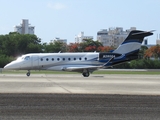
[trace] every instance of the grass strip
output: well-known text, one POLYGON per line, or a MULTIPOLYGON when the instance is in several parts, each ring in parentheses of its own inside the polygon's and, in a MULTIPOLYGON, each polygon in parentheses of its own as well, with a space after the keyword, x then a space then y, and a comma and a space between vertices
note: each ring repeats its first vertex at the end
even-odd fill
MULTIPOLYGON (((105 71, 98 70, 100 71, 95 71, 91 74, 135 74, 139 75, 143 74, 148 75, 160 75, 160 71, 125 71, 127 70, 123 71, 125 70, 119 71, 121 70, 116 71, 115 69, 114 71, 108 70, 110 71, 104 70, 105 71)), ((41 71, 38 70, 34 71, 36 70, 31 70, 31 74, 79 74, 81 73, 73 72, 58 71, 54 71, 40 70, 41 71)), ((2 71, 1 74, 25 74, 28 72, 25 70, 14 70, 10 71, 2 71)))

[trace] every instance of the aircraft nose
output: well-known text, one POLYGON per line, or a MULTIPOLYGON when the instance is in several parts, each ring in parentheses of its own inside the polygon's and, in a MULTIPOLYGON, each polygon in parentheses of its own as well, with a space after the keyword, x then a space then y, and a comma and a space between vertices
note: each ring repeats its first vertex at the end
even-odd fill
POLYGON ((18 69, 18 68, 17 64, 13 63, 10 63, 5 66, 4 67, 5 70, 13 70, 18 69))

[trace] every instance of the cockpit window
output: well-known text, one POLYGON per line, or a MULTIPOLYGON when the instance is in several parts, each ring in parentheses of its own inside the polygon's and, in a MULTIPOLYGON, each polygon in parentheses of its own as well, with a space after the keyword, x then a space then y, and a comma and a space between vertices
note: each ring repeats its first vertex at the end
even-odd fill
POLYGON ((30 56, 27 56, 23 59, 25 60, 29 60, 30 58, 30 56))

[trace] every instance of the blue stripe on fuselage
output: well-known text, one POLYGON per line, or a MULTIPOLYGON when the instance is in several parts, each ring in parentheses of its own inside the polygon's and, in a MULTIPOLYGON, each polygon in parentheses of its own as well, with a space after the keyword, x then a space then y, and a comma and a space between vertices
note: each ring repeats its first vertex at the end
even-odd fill
MULTIPOLYGON (((123 62, 128 61, 128 56, 133 55, 137 53, 138 53, 139 49, 131 52, 129 52, 118 57, 115 57, 112 61, 105 65, 106 66, 110 66, 115 63, 119 63, 123 62)), ((109 61, 111 59, 109 58, 105 59, 102 59, 98 61, 104 63, 105 63, 109 61)))

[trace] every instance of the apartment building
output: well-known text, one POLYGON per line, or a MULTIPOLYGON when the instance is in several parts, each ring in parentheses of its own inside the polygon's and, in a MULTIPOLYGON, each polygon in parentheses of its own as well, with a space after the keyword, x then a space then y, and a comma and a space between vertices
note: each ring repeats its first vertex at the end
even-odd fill
POLYGON ((82 40, 92 39, 93 41, 93 36, 86 36, 85 37, 84 32, 80 32, 79 34, 75 36, 75 41, 76 43, 80 43, 84 41, 82 40))
POLYGON ((20 25, 16 25, 14 28, 14 32, 17 32, 21 34, 34 34, 35 28, 35 27, 30 25, 29 22, 29 20, 27 19, 22 19, 22 21, 20 25))
POLYGON ((103 29, 97 32, 97 40, 103 44, 103 46, 111 46, 116 48, 117 47, 122 43, 127 36, 131 30, 136 30, 136 29, 135 27, 131 27, 131 28, 124 31, 122 27, 118 27, 114 28, 110 28, 107 30, 108 29, 103 29))

